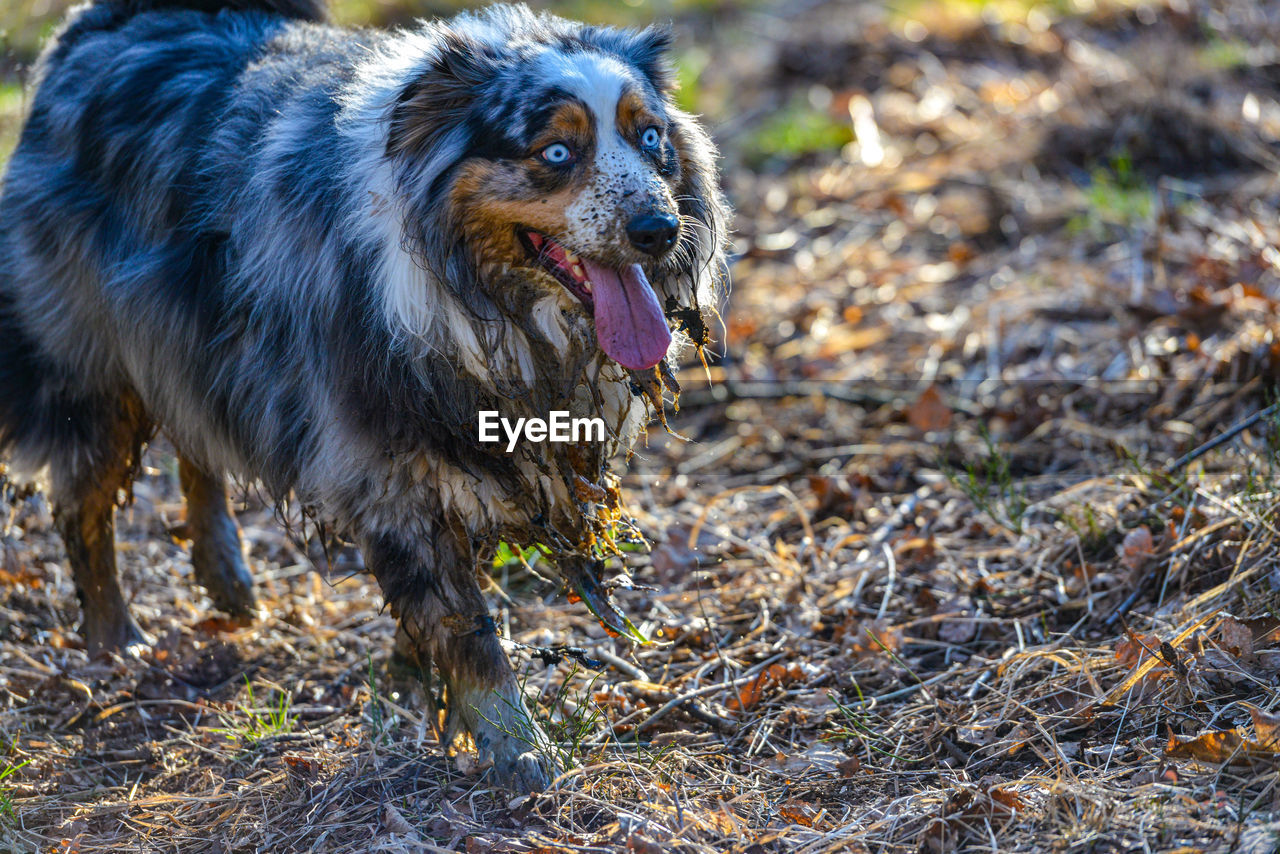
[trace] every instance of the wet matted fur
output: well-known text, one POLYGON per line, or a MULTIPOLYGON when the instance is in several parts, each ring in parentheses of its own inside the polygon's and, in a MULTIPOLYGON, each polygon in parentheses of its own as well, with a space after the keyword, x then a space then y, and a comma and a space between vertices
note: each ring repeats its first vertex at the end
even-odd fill
POLYGON ((723 282, 725 218, 709 140, 695 120, 673 107, 664 32, 602 29, 506 6, 392 33, 327 27, 316 0, 100 0, 77 9, 47 47, 35 71, 29 112, 0 191, 0 439, 13 472, 45 472, 84 610, 82 630, 90 653, 145 642, 117 587, 112 514, 146 440, 161 430, 179 450, 196 574, 222 609, 249 612, 254 596, 222 481, 227 474, 260 480, 279 501, 290 495, 359 546, 416 654, 441 671, 453 713, 512 786, 537 788, 551 772, 476 582, 477 565, 500 540, 545 544, 569 563, 598 559, 597 537, 613 512, 607 460, 632 442, 648 416, 660 369, 706 327, 723 282), (577 445, 480 443, 476 429, 480 409, 515 419, 561 410, 606 419, 608 442, 577 445))

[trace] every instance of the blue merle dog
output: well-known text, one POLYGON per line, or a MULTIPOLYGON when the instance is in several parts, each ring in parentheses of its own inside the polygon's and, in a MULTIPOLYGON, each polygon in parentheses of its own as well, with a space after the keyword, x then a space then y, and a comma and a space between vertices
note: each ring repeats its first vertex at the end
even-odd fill
POLYGON ((597 527, 614 505, 607 460, 632 442, 660 402, 668 361, 702 338, 723 284, 726 213, 706 132, 672 104, 666 33, 591 27, 508 5, 392 33, 326 26, 318 0, 95 0, 72 11, 35 66, 28 114, 0 191, 0 438, 10 478, 46 483, 81 601, 88 652, 137 648, 149 640, 129 614, 115 574, 113 515, 147 441, 162 432, 178 451, 195 575, 221 609, 241 615, 254 611, 253 589, 224 487, 227 476, 259 481, 277 501, 294 500, 359 547, 416 658, 440 671, 454 729, 466 727, 503 782, 522 790, 542 787, 554 771, 488 615, 476 571, 499 541, 543 544, 568 563, 598 560, 597 527), (513 419, 562 410, 606 420, 609 440, 586 445, 482 443, 475 424, 482 409, 513 419))

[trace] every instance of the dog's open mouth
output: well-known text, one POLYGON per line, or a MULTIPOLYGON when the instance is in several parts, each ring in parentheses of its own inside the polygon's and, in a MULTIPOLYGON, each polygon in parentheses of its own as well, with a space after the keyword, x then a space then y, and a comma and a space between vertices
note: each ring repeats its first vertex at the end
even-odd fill
POLYGON ((671 333, 656 295, 640 264, 630 264, 616 270, 572 253, 547 236, 533 230, 523 230, 520 235, 523 244, 537 265, 546 271, 582 302, 594 316, 597 339, 604 353, 624 367, 635 370, 651 369, 664 357, 671 342, 671 333))

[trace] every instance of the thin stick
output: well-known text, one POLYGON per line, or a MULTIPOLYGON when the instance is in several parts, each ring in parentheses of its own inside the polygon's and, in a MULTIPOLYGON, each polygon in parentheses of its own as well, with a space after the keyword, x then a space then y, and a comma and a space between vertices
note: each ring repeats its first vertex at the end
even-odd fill
POLYGON ((883 597, 876 619, 883 620, 887 611, 895 585, 896 577, 896 561, 892 550, 887 543, 881 543, 888 570, 888 577, 883 597))
POLYGON ((1165 475, 1172 475, 1206 454, 1231 440, 1250 427, 1280 410, 1280 401, 1259 411, 1240 421, 1215 438, 1201 445, 1169 465, 1165 470, 1165 475))

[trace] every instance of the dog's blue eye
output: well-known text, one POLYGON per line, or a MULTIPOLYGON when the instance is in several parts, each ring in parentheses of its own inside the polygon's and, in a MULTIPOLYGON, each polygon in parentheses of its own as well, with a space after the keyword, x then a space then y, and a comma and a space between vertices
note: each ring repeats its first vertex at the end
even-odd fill
POLYGON ((648 127, 642 133, 640 139, 641 147, 648 149, 653 149, 658 147, 661 141, 661 134, 657 127, 648 127))
POLYGON ((572 152, 568 146, 562 143, 555 143, 543 149, 540 156, 548 163, 559 165, 569 162, 572 158, 572 152))

